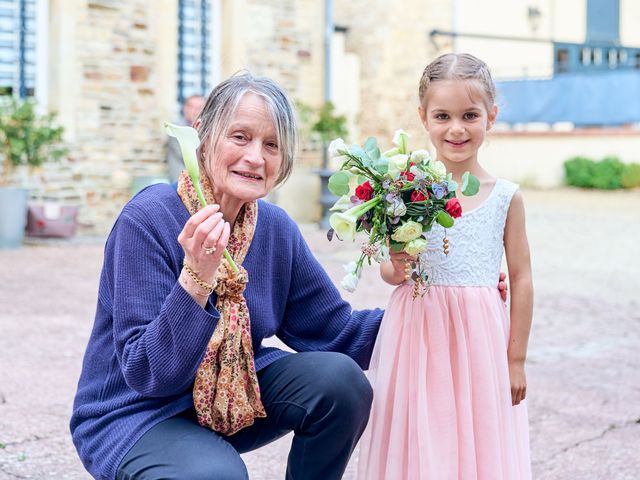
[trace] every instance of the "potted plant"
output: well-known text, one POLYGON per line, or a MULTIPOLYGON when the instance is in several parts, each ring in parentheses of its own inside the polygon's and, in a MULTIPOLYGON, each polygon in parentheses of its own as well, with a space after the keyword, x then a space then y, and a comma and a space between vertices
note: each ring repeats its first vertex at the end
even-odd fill
POLYGON ((321 193, 320 202, 322 206, 322 218, 320 224, 322 228, 328 228, 329 216, 329 210, 338 198, 330 192, 328 188, 328 179, 335 172, 329 168, 328 161, 327 149, 329 141, 336 138, 345 138, 348 134, 346 116, 335 113, 335 108, 332 102, 326 101, 319 110, 317 119, 311 127, 311 131, 319 136, 322 141, 323 149, 322 166, 319 172, 321 183, 321 193))
POLYGON ((2 175, 0 179, 0 248, 18 248, 22 243, 27 215, 28 186, 33 170, 48 161, 59 160, 67 151, 62 145, 63 127, 55 125, 55 114, 39 114, 33 101, 10 98, 0 100, 0 164, 2 175))

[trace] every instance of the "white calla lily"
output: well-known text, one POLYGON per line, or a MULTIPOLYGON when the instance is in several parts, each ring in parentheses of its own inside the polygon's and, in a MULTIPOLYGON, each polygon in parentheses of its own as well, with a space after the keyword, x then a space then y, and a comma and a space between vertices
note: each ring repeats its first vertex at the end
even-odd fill
POLYGON ((399 128, 395 133, 392 141, 398 148, 399 153, 405 154, 407 153, 409 134, 405 131, 399 128))
POLYGON ((356 232, 356 222, 358 217, 354 217, 346 212, 332 214, 329 219, 331 228, 333 229, 340 240, 349 241, 354 241, 356 232))
MULTIPOLYGON (((199 164, 197 157, 197 150, 200 144, 200 140, 197 132, 194 128, 187 126, 179 126, 165 121, 165 129, 168 135, 176 138, 180 146, 184 164, 188 174, 191 180, 202 207, 205 207, 207 204, 201 189, 200 180, 199 164)), ((234 272, 239 272, 238 268, 233 259, 225 247, 223 254, 234 272)))
POLYGON ((358 219, 368 211, 377 205, 381 201, 380 197, 374 197, 374 198, 362 204, 357 205, 343 212, 337 212, 332 214, 329 219, 330 226, 335 232, 340 240, 347 240, 354 241, 356 232, 356 223, 358 219))
POLYGON ((353 207, 353 203, 351 201, 351 197, 348 195, 341 196, 329 210, 333 212, 343 212, 353 207))
POLYGON ((199 199, 202 206, 206 206, 206 202, 201 190, 199 178, 199 166, 197 156, 197 150, 200 144, 200 140, 197 131, 193 128, 189 126, 180 126, 165 121, 165 129, 168 135, 176 138, 180 146, 184 164, 188 174, 193 184, 199 199))

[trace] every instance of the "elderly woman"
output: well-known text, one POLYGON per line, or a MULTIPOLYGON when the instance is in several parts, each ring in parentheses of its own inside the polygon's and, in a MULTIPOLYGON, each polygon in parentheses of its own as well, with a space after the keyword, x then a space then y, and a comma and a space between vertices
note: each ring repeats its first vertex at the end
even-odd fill
POLYGON ((271 79, 244 74, 231 77, 213 89, 196 124, 201 140, 199 152, 203 188, 209 206, 201 208, 189 177, 183 173, 176 187, 160 183, 143 190, 124 207, 107 241, 94 326, 85 354, 70 426, 73 440, 86 469, 97 479, 239 479, 249 477, 239 454, 258 448, 291 431, 295 432, 287 465, 287 479, 340 479, 368 418, 373 393, 362 371, 368 363, 383 311, 351 311, 310 251, 295 223, 278 207, 260 200, 287 178, 292 169, 296 134, 293 108, 286 94, 271 79), (264 339, 275 335, 298 353, 262 346, 264 339), (223 254, 225 246, 240 269, 236 274, 223 254))

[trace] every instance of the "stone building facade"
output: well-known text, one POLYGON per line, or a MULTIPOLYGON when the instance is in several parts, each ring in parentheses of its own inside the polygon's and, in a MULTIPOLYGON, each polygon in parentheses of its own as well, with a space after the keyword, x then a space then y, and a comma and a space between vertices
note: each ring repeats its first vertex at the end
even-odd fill
MULTIPOLYGON (((178 0, 36 0, 46 7, 47 28, 46 106, 59 113, 71 151, 67 160, 44 168, 38 195, 81 206, 80 222, 89 232, 106 232, 135 185, 166 176, 164 122, 177 116, 178 0)), ((417 118, 417 85, 424 66, 436 56, 447 51, 468 51, 486 59, 498 77, 519 71, 548 76, 553 69, 553 51, 545 39, 580 43, 585 37, 586 0, 512 2, 464 0, 334 0, 333 7, 335 34, 331 56, 332 71, 331 96, 340 112, 348 115, 351 128, 349 141, 358 142, 375 135, 382 146, 389 143, 397 127, 410 131, 412 148, 429 148, 428 138, 417 118), (475 34, 470 36, 429 35, 433 30, 475 34), (520 35, 529 38, 529 42, 496 40, 520 35)), ((324 101, 324 68, 325 2, 321 0, 207 0, 213 5, 215 49, 212 84, 243 68, 277 79, 294 99, 316 107, 324 101)), ((591 154, 596 158, 613 154, 627 161, 639 161, 636 148, 640 138, 638 126, 614 130, 567 130, 565 126, 526 126, 494 130, 481 154, 492 172, 532 186, 556 186, 562 182, 562 162, 572 155, 591 154)), ((318 221, 320 184, 317 173, 322 153, 316 148, 302 148, 292 178, 269 198, 284 207, 298 222, 318 221)), ((640 36, 633 20, 640 17, 640 7, 635 0, 620 0, 620 33, 623 43, 640 45, 640 36)))
MULTIPOLYGON (((50 164, 43 168, 36 196, 80 206, 80 223, 86 232, 101 233, 107 232, 118 212, 131 195, 133 186, 166 176, 164 121, 177 119, 177 52, 178 8, 175 0, 49 0, 47 4, 48 25, 47 108, 58 113, 70 150, 68 158, 57 164, 50 164)), ((266 2, 247 0, 217 0, 210 3, 215 5, 216 24, 221 28, 216 34, 219 56, 213 59, 216 76, 212 84, 243 68, 258 74, 270 76, 284 86, 294 99, 318 106, 323 100, 323 31, 324 3, 311 0, 277 0, 266 2)), ((302 170, 318 167, 319 151, 311 155, 303 155, 302 170)), ((308 175, 302 175, 300 181, 307 181, 308 175)))

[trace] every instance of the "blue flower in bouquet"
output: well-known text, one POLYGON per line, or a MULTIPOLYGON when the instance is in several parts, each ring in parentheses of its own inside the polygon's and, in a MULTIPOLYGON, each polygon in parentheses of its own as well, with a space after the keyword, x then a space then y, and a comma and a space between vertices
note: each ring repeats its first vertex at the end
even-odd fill
POLYGON ((437 183, 433 183, 431 186, 434 196, 439 200, 443 198, 449 193, 448 188, 448 183, 446 182, 441 182, 437 183))

